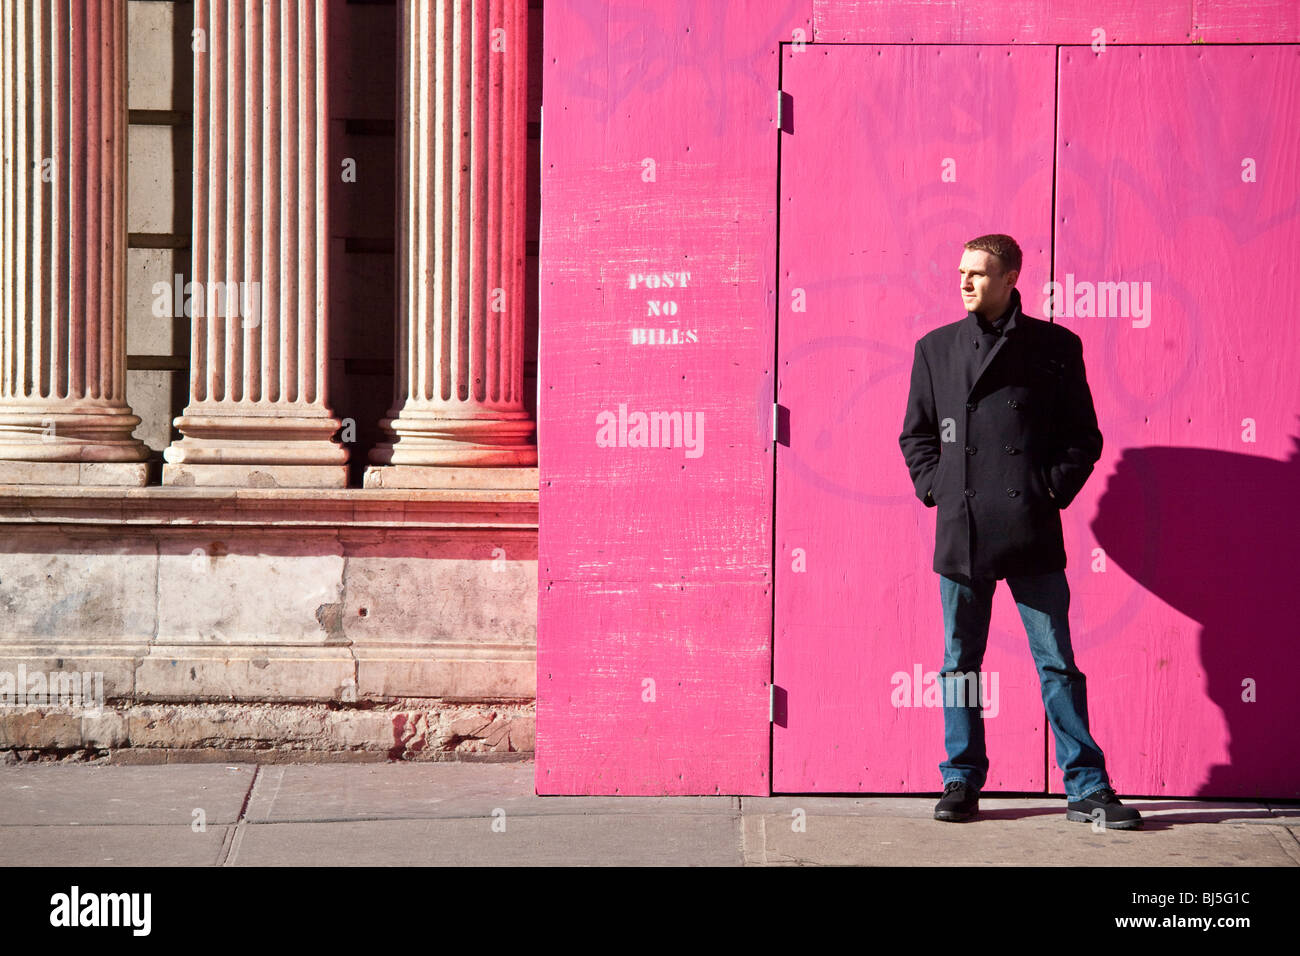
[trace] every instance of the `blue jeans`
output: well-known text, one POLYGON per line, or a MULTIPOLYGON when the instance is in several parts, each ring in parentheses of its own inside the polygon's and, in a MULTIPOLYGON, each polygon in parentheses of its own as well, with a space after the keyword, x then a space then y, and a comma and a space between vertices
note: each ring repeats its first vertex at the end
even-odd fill
MULTIPOLYGON (((1037 668, 1046 715, 1055 735, 1057 762, 1063 772, 1068 802, 1078 801, 1109 785, 1103 753, 1089 732, 1085 675, 1076 667, 1071 646, 1068 620, 1069 590, 1064 570, 1045 574, 1006 577, 1026 630, 1030 649, 1037 668)), ((980 671, 987 643, 996 579, 955 580, 940 574, 945 636, 945 655, 940 674, 944 705, 946 760, 939 765, 944 784, 959 779, 980 790, 985 783, 988 766, 980 695, 973 692, 980 679, 959 676, 980 671)))

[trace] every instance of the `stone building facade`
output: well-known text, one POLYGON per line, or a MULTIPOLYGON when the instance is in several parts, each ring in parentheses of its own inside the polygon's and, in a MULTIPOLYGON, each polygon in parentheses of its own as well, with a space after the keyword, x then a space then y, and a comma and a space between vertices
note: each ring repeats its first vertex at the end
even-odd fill
POLYGON ((137 760, 247 755, 263 759, 507 759, 533 750, 537 587, 536 296, 541 92, 541 5, 537 0, 352 2, 343 0, 0 0, 0 144, 0 748, 18 756, 82 754, 137 760))

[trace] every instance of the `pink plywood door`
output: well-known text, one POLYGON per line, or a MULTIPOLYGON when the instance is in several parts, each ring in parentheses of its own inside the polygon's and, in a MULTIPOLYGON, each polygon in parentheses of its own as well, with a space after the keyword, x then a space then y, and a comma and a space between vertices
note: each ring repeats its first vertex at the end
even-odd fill
MULTIPOLYGON (((773 792, 890 792, 939 790, 943 743, 942 711, 931 688, 944 654, 938 577, 932 569, 935 513, 916 500, 898 444, 915 341, 928 330, 963 318, 957 271, 963 241, 987 232, 1015 235, 1025 253, 1021 288, 1040 288, 1049 277, 1056 49, 1051 47, 817 45, 782 52, 782 89, 787 95, 781 138, 777 390, 782 413, 776 468, 773 792)), ((989 790, 1044 790, 1047 731, 1035 672, 1020 619, 1003 581, 996 592, 987 654, 989 790)))

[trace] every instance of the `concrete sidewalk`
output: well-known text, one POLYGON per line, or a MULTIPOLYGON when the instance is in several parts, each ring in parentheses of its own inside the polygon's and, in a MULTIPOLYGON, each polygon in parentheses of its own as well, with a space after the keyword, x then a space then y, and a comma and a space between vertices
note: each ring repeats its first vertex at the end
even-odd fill
POLYGON ((968 824, 946 824, 931 819, 936 797, 536 797, 532 761, 508 763, 419 763, 315 765, 175 764, 153 766, 30 764, 0 768, 0 865, 132 866, 393 865, 824 865, 1300 866, 1300 806, 1175 800, 1125 799, 1144 813, 1144 830, 1094 832, 1091 824, 1066 821, 1063 798, 981 799, 981 816, 968 824))

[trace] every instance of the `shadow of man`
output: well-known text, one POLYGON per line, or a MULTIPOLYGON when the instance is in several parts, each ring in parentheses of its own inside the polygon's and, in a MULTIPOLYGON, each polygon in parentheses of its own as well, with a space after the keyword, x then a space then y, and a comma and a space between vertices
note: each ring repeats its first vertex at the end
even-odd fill
MULTIPOLYGON (((1300 694, 1291 684, 1290 660, 1300 634, 1297 611, 1285 603, 1300 591, 1300 505, 1294 497, 1300 489, 1300 437, 1293 437, 1293 452, 1287 461, 1213 450, 1167 447, 1125 449, 1100 499, 1092 531, 1107 556, 1150 593, 1201 625, 1199 644, 1209 697, 1222 710, 1229 730, 1229 762, 1212 766, 1195 796, 1296 798, 1300 793, 1300 694)), ((1159 731, 1170 738, 1163 749, 1170 754, 1194 752, 1200 743, 1183 733, 1186 702, 1171 696, 1155 703, 1159 731)), ((1188 686, 1171 693, 1200 694, 1200 688, 1188 686)), ((1160 666, 1154 654, 1147 665, 1160 666)))

